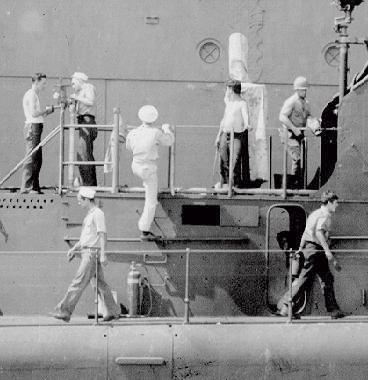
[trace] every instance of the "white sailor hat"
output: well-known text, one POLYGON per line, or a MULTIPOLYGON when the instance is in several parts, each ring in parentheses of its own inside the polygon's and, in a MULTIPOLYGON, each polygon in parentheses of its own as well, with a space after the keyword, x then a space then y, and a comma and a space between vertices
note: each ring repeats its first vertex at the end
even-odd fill
POLYGON ((150 105, 145 105, 140 108, 138 114, 139 119, 143 122, 150 123, 152 123, 156 121, 158 117, 158 112, 156 108, 154 106, 150 105))
POLYGON ((88 80, 88 76, 85 74, 81 72, 76 72, 72 75, 72 79, 78 79, 83 81, 87 81, 88 80))
POLYGON ((90 199, 94 199, 96 191, 94 189, 87 187, 80 187, 78 194, 79 196, 90 199))

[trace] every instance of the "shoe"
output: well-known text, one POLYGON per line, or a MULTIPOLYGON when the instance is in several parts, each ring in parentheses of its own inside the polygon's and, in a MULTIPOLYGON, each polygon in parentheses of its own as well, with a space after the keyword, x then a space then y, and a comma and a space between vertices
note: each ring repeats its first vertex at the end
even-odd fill
POLYGON ((119 319, 120 316, 118 315, 107 315, 103 317, 103 321, 106 322, 114 320, 119 319))
POLYGON ((341 310, 337 309, 335 310, 334 310, 330 313, 331 317, 331 319, 340 319, 345 317, 345 315, 341 310))
POLYGON ((22 190, 21 189, 20 194, 27 194, 30 192, 27 190, 22 190))
MULTIPOLYGON (((284 317, 288 317, 289 315, 288 311, 288 307, 287 305, 283 305, 281 309, 280 309, 276 315, 284 317)), ((292 315, 292 319, 297 320, 301 319, 300 315, 296 313, 293 312, 292 315)))
POLYGON ((45 193, 40 190, 30 190, 29 193, 32 194, 43 194, 45 193))
POLYGON ((142 231, 141 236, 140 234, 140 239, 143 241, 153 241, 158 239, 160 238, 151 232, 149 231, 142 231))
POLYGON ((70 314, 60 312, 58 313, 52 313, 51 315, 55 318, 61 320, 63 320, 65 322, 69 322, 71 317, 70 314))

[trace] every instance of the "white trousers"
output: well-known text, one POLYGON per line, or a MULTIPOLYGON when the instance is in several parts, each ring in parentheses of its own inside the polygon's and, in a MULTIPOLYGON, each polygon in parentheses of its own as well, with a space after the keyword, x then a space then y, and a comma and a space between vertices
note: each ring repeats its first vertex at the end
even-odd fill
POLYGON ((135 175, 142 179, 145 190, 145 201, 144 208, 138 223, 138 227, 140 231, 149 231, 155 215, 156 207, 158 203, 157 199, 158 187, 157 168, 156 164, 148 163, 137 163, 133 161, 132 166, 132 170, 135 175))

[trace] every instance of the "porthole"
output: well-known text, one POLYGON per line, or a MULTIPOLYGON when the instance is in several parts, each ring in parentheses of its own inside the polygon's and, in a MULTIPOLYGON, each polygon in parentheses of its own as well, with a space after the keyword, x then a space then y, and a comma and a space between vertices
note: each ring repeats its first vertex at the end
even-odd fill
POLYGON ((218 42, 214 40, 204 40, 206 41, 202 41, 199 45, 199 55, 202 61, 207 64, 212 64, 218 61, 221 55, 221 50, 220 46, 218 42))

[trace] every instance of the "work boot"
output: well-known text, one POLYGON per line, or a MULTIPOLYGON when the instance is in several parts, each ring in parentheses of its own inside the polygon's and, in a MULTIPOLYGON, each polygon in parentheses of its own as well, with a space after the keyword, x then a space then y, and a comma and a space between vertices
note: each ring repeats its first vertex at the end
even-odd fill
POLYGON ((153 241, 158 239, 160 238, 151 232, 149 231, 142 231, 141 236, 140 234, 140 239, 143 241, 153 241))
POLYGON ((345 315, 341 310, 337 309, 335 310, 334 310, 330 313, 331 317, 331 319, 340 319, 345 317, 345 315))
POLYGON ((120 315, 115 315, 109 314, 103 317, 103 321, 106 322, 119 319, 120 315))

